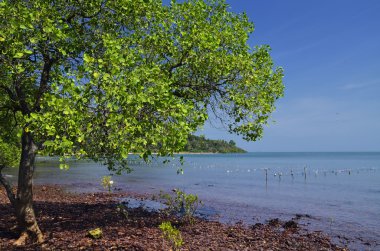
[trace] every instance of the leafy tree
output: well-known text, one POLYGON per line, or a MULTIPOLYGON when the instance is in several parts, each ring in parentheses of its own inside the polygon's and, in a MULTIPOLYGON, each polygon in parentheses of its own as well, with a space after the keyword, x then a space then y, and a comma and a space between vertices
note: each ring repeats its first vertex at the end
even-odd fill
POLYGON ((89 158, 105 164, 110 170, 117 171, 127 168, 125 161, 129 152, 142 152, 141 157, 147 159, 151 154, 150 149, 156 146, 161 157, 183 149, 189 134, 203 124, 208 117, 206 111, 214 111, 228 126, 230 132, 240 134, 247 140, 255 140, 262 135, 263 127, 274 108, 274 101, 283 95, 282 69, 274 69, 268 46, 250 48, 247 43, 248 36, 254 29, 245 14, 231 13, 223 0, 190 0, 179 3, 171 1, 170 5, 163 5, 159 0, 46 0, 24 1, 2 0, 0 4, 0 102, 1 116, 8 116, 2 127, 8 129, 6 136, 16 130, 20 142, 19 171, 17 193, 13 193, 9 182, 2 176, 0 180, 7 192, 10 201, 15 210, 20 237, 15 244, 22 244, 29 238, 42 242, 43 236, 38 226, 32 204, 33 194, 32 185, 35 157, 37 153, 62 156, 61 168, 66 168, 65 157, 89 158))

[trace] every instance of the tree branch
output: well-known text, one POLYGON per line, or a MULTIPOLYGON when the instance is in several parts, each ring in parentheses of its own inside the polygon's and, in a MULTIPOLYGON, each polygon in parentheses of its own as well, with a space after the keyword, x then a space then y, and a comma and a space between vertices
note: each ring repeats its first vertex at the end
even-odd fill
POLYGON ((30 112, 30 110, 28 104, 26 100, 26 97, 23 89, 20 83, 20 79, 17 78, 17 76, 14 76, 13 79, 13 85, 15 89, 17 97, 17 101, 18 100, 20 105, 21 111, 24 114, 29 114, 30 112))
POLYGON ((189 53, 189 51, 185 51, 178 62, 175 64, 169 67, 169 76, 171 79, 174 70, 177 68, 178 68, 185 65, 186 63, 183 62, 188 55, 189 53))
POLYGON ((1 172, 2 170, 5 166, 1 166, 0 164, 0 182, 4 187, 7 193, 7 195, 12 205, 15 205, 16 199, 16 197, 12 189, 12 186, 10 182, 3 176, 1 172))
POLYGON ((16 96, 12 91, 11 89, 6 86, 2 84, 0 85, 0 89, 2 89, 7 93, 9 97, 12 101, 16 101, 16 96))
POLYGON ((53 64, 55 63, 56 59, 44 55, 44 64, 43 69, 41 75, 40 83, 38 91, 35 96, 35 99, 34 110, 38 110, 39 108, 40 103, 42 95, 47 91, 48 87, 48 83, 50 79, 50 72, 53 64))

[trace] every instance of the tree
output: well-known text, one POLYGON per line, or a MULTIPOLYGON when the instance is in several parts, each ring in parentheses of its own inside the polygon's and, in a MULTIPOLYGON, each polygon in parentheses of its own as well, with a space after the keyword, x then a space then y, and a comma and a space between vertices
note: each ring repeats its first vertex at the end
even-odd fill
POLYGON ((262 135, 263 127, 274 108, 274 101, 283 95, 282 72, 280 68, 274 69, 268 46, 263 46, 252 49, 247 44, 248 36, 254 30, 246 15, 228 12, 228 5, 222 0, 189 0, 182 3, 171 1, 170 5, 164 5, 158 0, 52 0, 21 1, 5 0, 0 2, 0 106, 2 116, 8 116, 3 127, 18 132, 20 157, 17 193, 13 193, 11 185, 4 177, 0 176, 16 215, 21 235, 15 244, 22 244, 29 238, 42 242, 43 236, 38 226, 33 209, 33 173, 36 153, 61 156, 60 168, 67 168, 65 157, 88 158, 104 163, 112 172, 127 169, 126 161, 129 152, 140 152, 143 159, 148 159, 152 148, 157 149, 160 156, 167 156, 182 149, 186 143, 187 137, 208 119, 207 111, 213 111, 228 127, 230 132, 240 134, 247 140, 255 140, 262 135))

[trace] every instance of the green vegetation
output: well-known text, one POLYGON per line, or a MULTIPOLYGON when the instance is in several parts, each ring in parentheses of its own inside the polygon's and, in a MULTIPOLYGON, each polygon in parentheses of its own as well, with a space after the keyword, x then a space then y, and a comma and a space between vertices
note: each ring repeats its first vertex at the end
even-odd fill
POLYGON ((254 27, 245 14, 237 14, 228 11, 228 5, 222 0, 203 0, 171 1, 170 5, 164 5, 159 0, 89 0, 85 1, 47 0, 22 1, 4 0, 0 2, 0 113, 4 135, 16 134, 17 142, 21 143, 18 151, 12 151, 14 158, 9 158, 9 153, 2 154, 3 159, 20 159, 17 193, 12 192, 10 183, 0 174, 0 183, 5 187, 16 216, 20 237, 15 244, 23 246, 30 238, 40 243, 44 242, 43 235, 38 226, 33 207, 33 174, 36 154, 61 156, 61 168, 68 168, 65 157, 89 158, 104 164, 112 171, 128 170, 127 160, 129 152, 139 152, 144 160, 148 160, 152 153, 151 149, 158 147, 158 156, 167 156, 184 150, 189 135, 198 129, 208 118, 208 110, 217 113, 230 132, 238 134, 247 140, 256 140, 262 136, 263 129, 275 107, 275 101, 283 95, 282 69, 274 67, 268 46, 250 47, 247 42, 254 27))
POLYGON ((20 156, 20 144, 18 136, 17 138, 18 129, 17 125, 13 123, 8 122, 13 120, 13 115, 9 112, 5 112, 1 109, 3 105, 4 100, 0 97, 0 169, 7 167, 15 167, 19 164, 20 156))
POLYGON ((166 193, 160 193, 160 199, 164 199, 164 203, 168 206, 167 211, 170 214, 177 214, 181 217, 186 221, 192 224, 194 220, 194 215, 200 204, 201 205, 202 204, 197 195, 193 194, 187 194, 184 192, 178 189, 174 189, 174 195, 173 195, 166 193))
POLYGON ((88 235, 89 237, 94 239, 98 239, 102 238, 103 234, 102 230, 99 228, 98 228, 88 231, 88 235))
POLYGON ((111 176, 104 176, 101 181, 101 183, 104 189, 108 190, 108 192, 111 192, 111 188, 113 185, 113 179, 112 181, 111 176))
POLYGON ((18 165, 19 164, 18 159, 19 161, 19 155, 16 155, 17 157, 15 158, 15 153, 19 152, 19 146, 13 142, 8 142, 4 140, 0 137, 0 169, 7 167, 13 167, 18 165))
POLYGON ((173 226, 172 225, 170 222, 164 222, 160 224, 159 227, 163 233, 163 237, 168 241, 174 250, 179 250, 183 244, 183 240, 180 231, 173 226))
POLYGON ((121 203, 117 205, 116 210, 123 218, 128 219, 129 215, 127 208, 124 204, 121 203))
POLYGON ((206 139, 203 135, 199 136, 191 135, 188 138, 188 142, 184 149, 185 152, 196 152, 223 153, 245 153, 246 151, 236 146, 236 143, 232 140, 228 142, 224 140, 214 140, 206 139))

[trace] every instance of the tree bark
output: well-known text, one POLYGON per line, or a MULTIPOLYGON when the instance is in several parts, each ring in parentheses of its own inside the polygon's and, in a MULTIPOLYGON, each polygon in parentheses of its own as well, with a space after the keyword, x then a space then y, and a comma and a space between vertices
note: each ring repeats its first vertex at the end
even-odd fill
POLYGON ((37 223, 35 213, 33 207, 33 176, 35 165, 35 157, 38 148, 33 141, 33 138, 30 132, 26 132, 24 131, 22 135, 22 149, 19 170, 17 194, 15 202, 13 206, 14 208, 18 223, 18 228, 20 231, 20 238, 13 244, 18 245, 25 245, 28 239, 34 242, 42 243, 44 240, 43 235, 37 223))

